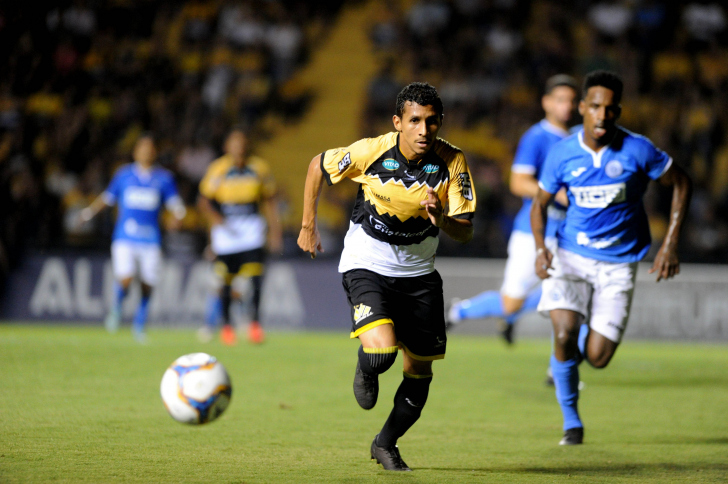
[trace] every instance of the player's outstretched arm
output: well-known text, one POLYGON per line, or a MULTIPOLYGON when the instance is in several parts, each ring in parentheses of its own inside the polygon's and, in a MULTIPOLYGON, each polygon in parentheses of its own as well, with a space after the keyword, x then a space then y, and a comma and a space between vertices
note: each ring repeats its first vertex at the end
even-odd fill
POLYGON ((535 265, 536 274, 542 279, 550 277, 547 270, 552 268, 552 260, 553 256, 545 245, 545 238, 544 236, 548 205, 554 197, 554 195, 539 188, 539 189, 532 203, 530 217, 532 230, 535 241, 537 254, 535 265))
POLYGON ((97 197, 90 205, 82 210, 79 215, 78 225, 80 225, 88 222, 91 220, 108 206, 106 196, 103 194, 97 197))
POLYGON ((436 226, 456 241, 464 243, 469 242, 473 236, 473 226, 471 221, 458 219, 445 215, 442 204, 437 194, 432 188, 428 188, 427 193, 427 199, 420 202, 425 208, 432 224, 436 226))
POLYGON ((197 204, 199 211, 202 213, 211 226, 219 225, 224 223, 224 218, 222 214, 214 207, 210 199, 200 194, 198 195, 197 204))
POLYGON ((310 162, 305 183, 304 194, 302 227, 297 242, 299 247, 304 251, 309 253, 312 259, 316 257, 317 251, 324 252, 321 242, 320 235, 317 226, 317 207, 324 180, 320 165, 320 155, 316 155, 310 162))
POLYGON ((268 248, 271 253, 276 254, 280 254, 283 249, 283 238, 281 225, 275 197, 270 197, 263 201, 262 205, 264 214, 268 225, 268 248))
POLYGON ((656 281, 671 278, 680 273, 677 251, 678 243, 681 227, 687 211, 692 193, 692 183, 689 177, 682 168, 674 164, 657 180, 664 186, 673 186, 673 193, 670 214, 670 220, 666 236, 655 258, 652 268, 647 271, 651 274, 657 273, 656 281))

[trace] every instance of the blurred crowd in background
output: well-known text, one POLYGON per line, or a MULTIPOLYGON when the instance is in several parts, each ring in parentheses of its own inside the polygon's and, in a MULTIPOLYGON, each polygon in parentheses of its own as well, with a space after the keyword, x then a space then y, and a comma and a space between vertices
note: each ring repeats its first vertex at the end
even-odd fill
MULTIPOLYGON (((274 112, 293 124, 307 109, 309 96, 294 77, 336 17, 344 1, 242 0, 185 1, 77 0, 44 4, 9 2, 0 6, 0 273, 6 273, 28 248, 108 247, 113 217, 80 227, 75 222, 78 212, 103 190, 119 164, 129 162, 132 145, 139 134, 150 129, 158 138, 161 164, 176 174, 181 193, 189 207, 194 206, 198 183, 210 162, 219 155, 228 128, 239 124, 264 137, 263 115, 274 112)), ((580 79, 586 72, 601 67, 619 72, 626 81, 621 124, 650 138, 692 174, 696 189, 683 240, 682 259, 694 262, 728 262, 728 10, 718 2, 625 0, 559 2, 543 0, 381 0, 370 30, 371 46, 380 62, 380 71, 370 81, 361 135, 368 136, 390 131, 396 93, 410 80, 427 80, 438 88, 445 106, 445 126, 440 134, 466 150, 478 191, 477 240, 463 249, 444 242, 444 255, 504 256, 511 222, 521 202, 507 192, 509 168, 520 135, 541 117, 540 99, 543 82, 554 73, 569 73, 580 79)), ((664 234, 670 194, 654 186, 645 198, 655 239, 664 234)), ((192 209, 181 233, 176 235, 176 244, 198 254, 205 242, 205 225, 192 209)), ((290 226, 287 238, 296 239, 296 226, 290 226)))

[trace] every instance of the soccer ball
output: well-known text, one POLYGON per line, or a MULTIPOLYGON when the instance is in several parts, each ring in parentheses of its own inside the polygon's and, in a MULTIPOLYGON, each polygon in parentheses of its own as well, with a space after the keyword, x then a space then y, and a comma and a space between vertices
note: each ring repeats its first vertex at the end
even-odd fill
POLYGON ((182 356, 173 362, 164 374, 161 383, 160 391, 163 402, 170 415, 179 422, 191 424, 201 424, 213 421, 223 413, 230 403, 232 388, 229 377, 224 367, 216 358, 205 353, 194 353, 182 356))

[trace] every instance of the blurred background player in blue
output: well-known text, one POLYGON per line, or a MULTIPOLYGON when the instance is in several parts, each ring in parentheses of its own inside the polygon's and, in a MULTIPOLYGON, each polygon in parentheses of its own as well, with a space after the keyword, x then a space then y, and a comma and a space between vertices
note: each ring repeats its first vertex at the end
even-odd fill
POLYGON ((272 253, 280 253, 282 249, 282 231, 274 198, 276 189, 275 182, 268 164, 260 158, 249 154, 249 139, 241 128, 234 128, 225 141, 225 154, 211 164, 200 184, 198 207, 207 219, 210 226, 211 251, 216 255, 214 269, 220 285, 220 304, 213 300, 209 301, 207 321, 197 334, 200 340, 209 341, 215 328, 218 310, 222 312, 223 324, 220 335, 222 343, 233 346, 237 340, 230 313, 232 301, 240 302, 244 294, 238 281, 251 280, 252 289, 250 323, 248 329, 248 339, 253 343, 258 344, 264 342, 264 333, 260 321, 259 313, 266 244, 272 253))
POLYGON ((121 320, 123 299, 127 295, 134 276, 138 274, 141 284, 141 299, 133 320, 132 331, 136 340, 143 343, 146 338, 145 329, 152 290, 159 280, 162 262, 160 216, 162 207, 169 209, 179 223, 187 212, 178 194, 172 173, 154 164, 158 153, 151 133, 144 133, 137 139, 133 152, 134 162, 119 168, 105 191, 80 213, 81 222, 86 223, 107 207, 117 205, 117 217, 111 245, 112 264, 115 280, 114 301, 105 321, 107 331, 116 332, 121 320))
POLYGON ((582 444, 584 429, 578 413, 579 364, 585 359, 595 368, 605 368, 616 351, 627 325, 634 288, 638 262, 647 254, 651 244, 648 220, 642 198, 651 179, 673 189, 669 227, 649 273, 657 273, 657 281, 670 278, 679 273, 678 240, 681 226, 688 208, 692 188, 690 178, 666 153, 655 147, 649 139, 626 130, 616 124, 621 113, 622 79, 610 71, 594 71, 585 76, 579 110, 583 118, 583 129, 553 147, 546 158, 539 181, 539 189, 532 206, 531 221, 537 252, 535 271, 543 281, 543 293, 538 310, 551 316, 554 335, 554 352, 550 361, 557 397, 564 417, 562 445, 582 444), (557 231, 558 250, 554 252, 546 245, 544 228, 548 207, 555 195, 564 188, 568 189, 569 203, 565 219, 557 231))
MULTIPOLYGON (((522 312, 535 310, 541 295, 541 282, 533 269, 536 256, 534 241, 530 225, 530 213, 531 203, 538 190, 538 177, 549 148, 569 135, 569 126, 575 113, 578 87, 574 78, 563 73, 551 77, 547 80, 541 102, 545 117, 525 132, 520 140, 511 169, 510 191, 523 199, 523 205, 516 216, 508 244, 508 253, 503 282, 500 291, 486 291, 466 300, 453 299, 445 317, 450 327, 464 320, 488 317, 497 317, 505 320, 500 332, 508 344, 512 344, 514 324, 522 312)), ((565 192, 561 191, 556 196, 556 202, 549 206, 546 233, 546 242, 551 248, 555 243, 556 229, 565 216, 564 206, 568 203, 565 192)))

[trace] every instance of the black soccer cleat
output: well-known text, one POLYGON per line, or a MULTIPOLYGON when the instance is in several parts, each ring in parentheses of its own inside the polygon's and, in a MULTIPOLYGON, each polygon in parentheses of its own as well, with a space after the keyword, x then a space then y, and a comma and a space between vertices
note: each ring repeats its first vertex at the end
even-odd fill
POLYGON ((396 471, 412 471, 402 459, 397 444, 390 447, 381 447, 377 445, 377 435, 373 441, 371 447, 371 459, 376 461, 377 464, 381 464, 385 470, 396 471))
POLYGON ((559 443, 559 445, 578 445, 583 443, 584 428, 576 428, 568 429, 564 432, 564 436, 559 443))
POLYGON ((374 407, 377 401, 379 387, 377 374, 373 376, 365 373, 361 370, 359 360, 357 362, 354 381, 353 385, 354 395, 361 408, 368 410, 374 407))
POLYGON ((514 324, 509 324, 505 321, 501 321, 500 334, 505 341, 508 345, 512 345, 514 340, 514 324))

